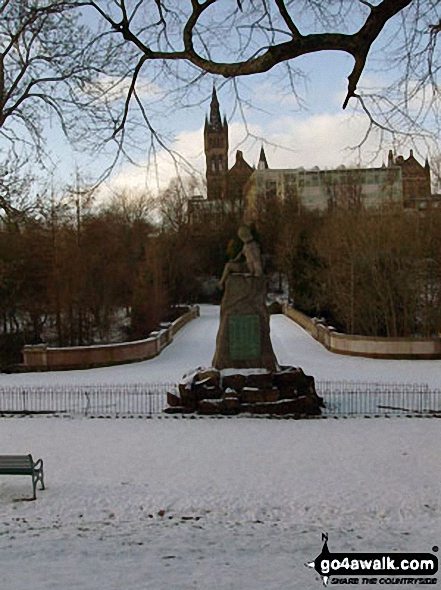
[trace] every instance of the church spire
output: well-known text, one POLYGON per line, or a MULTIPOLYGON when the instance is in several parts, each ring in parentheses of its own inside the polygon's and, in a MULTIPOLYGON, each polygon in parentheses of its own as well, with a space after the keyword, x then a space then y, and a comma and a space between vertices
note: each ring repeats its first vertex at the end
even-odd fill
POLYGON ((221 117, 218 98, 213 84, 213 89, 209 115, 206 119, 204 131, 204 147, 206 162, 207 195, 209 200, 214 200, 226 198, 227 193, 228 159, 228 125, 225 118, 223 124, 221 117))
POLYGON ((388 167, 390 167, 394 166, 394 158, 392 150, 389 150, 388 155, 388 167))
POLYGON ((213 85, 212 97, 210 107, 210 124, 213 130, 220 130, 222 126, 221 119, 219 103, 216 92, 215 86, 213 85))
POLYGON ((263 146, 261 148, 258 164, 257 167, 258 170, 265 170, 269 168, 268 165, 265 153, 263 146))

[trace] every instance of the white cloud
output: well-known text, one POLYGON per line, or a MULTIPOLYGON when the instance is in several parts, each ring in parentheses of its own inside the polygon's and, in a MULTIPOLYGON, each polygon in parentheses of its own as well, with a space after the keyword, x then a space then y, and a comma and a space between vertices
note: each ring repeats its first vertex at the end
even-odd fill
MULTIPOLYGON (((265 127, 251 126, 250 131, 254 137, 250 137, 238 148, 243 150, 245 157, 250 164, 257 164, 261 144, 264 144, 269 166, 274 168, 319 167, 336 167, 342 164, 359 164, 364 165, 381 164, 387 153, 383 150, 378 153, 378 135, 374 130, 360 150, 354 148, 364 139, 368 125, 368 119, 363 115, 352 115, 342 112, 335 114, 324 114, 299 117, 280 117, 274 120, 265 127)), ((238 144, 245 134, 244 125, 236 124, 231 127, 233 131, 231 145, 238 144)))
POLYGON ((134 190, 146 190, 155 193, 167 187, 171 179, 178 175, 204 174, 205 168, 203 145, 203 133, 202 128, 196 131, 186 131, 179 134, 168 152, 165 148, 159 150, 139 166, 128 164, 124 165, 120 171, 115 174, 103 189, 103 192, 120 190, 124 188, 134 190))
MULTIPOLYGON (((278 120, 271 125, 269 137, 273 144, 287 146, 285 150, 274 148, 267 149, 267 156, 271 156, 270 166, 292 168, 302 166, 306 168, 317 166, 324 168, 357 163, 364 164, 371 162, 378 149, 378 135, 374 131, 369 137, 360 150, 352 150, 364 139, 368 125, 368 120, 362 115, 351 115, 344 113, 315 115, 302 119, 284 118, 278 120), (274 156, 275 163, 271 162, 274 156)), ((383 155, 381 152, 375 160, 381 160, 383 155)))

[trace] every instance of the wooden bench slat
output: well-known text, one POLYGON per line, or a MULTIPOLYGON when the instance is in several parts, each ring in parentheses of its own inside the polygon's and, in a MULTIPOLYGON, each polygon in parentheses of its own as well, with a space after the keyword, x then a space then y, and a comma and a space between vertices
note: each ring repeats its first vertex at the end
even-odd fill
POLYGON ((8 461, 10 462, 0 462, 0 468, 2 467, 19 466, 28 467, 32 467, 33 465, 34 464, 28 461, 29 462, 8 461))
POLYGON ((3 470, 14 469, 31 470, 34 468, 30 465, 18 464, 11 464, 7 465, 0 465, 0 470, 3 469, 3 470))
POLYGON ((34 473, 34 471, 28 470, 20 470, 12 469, 10 470, 6 470, 0 471, 0 475, 33 475, 34 473))
POLYGON ((15 464, 19 464, 28 465, 32 464, 30 460, 23 460, 16 459, 12 460, 0 460, 0 465, 6 464, 4 465, 15 464))
POLYGON ((24 469, 31 469, 33 468, 32 465, 28 464, 23 464, 12 463, 8 464, 4 464, 0 465, 0 469, 9 469, 13 468, 24 469))

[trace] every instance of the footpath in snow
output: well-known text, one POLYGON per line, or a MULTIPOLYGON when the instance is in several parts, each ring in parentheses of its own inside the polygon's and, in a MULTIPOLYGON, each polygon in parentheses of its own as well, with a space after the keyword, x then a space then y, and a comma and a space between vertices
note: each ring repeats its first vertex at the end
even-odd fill
MULTIPOLYGON (((95 369, 58 372, 0 375, 0 386, 8 386, 72 384, 117 384, 177 382, 186 372, 199 366, 210 366, 214 353, 216 336, 219 324, 219 306, 201 305, 201 318, 193 320, 176 335, 174 342, 157 357, 147 361, 113 367, 95 369)), ((346 380, 380 382, 426 383, 432 388, 441 388, 441 360, 383 360, 344 356, 329 352, 306 332, 291 320, 282 315, 273 315, 271 319, 271 337, 276 355, 280 364, 299 366, 307 373, 319 380, 346 380)))

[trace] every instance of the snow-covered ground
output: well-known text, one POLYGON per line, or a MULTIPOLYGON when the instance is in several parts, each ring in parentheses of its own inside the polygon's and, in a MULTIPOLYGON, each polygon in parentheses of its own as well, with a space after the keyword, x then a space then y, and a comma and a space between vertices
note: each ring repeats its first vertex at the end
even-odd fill
POLYGON ((441 501, 439 497, 441 432, 438 419, 367 419, 292 421, 238 418, 98 420, 96 419, 28 418, 1 419, 0 442, 1 453, 32 453, 44 458, 47 491, 38 491, 36 503, 18 500, 32 493, 30 477, 0 477, 0 586, 2 590, 99 590, 296 590, 323 587, 316 573, 303 565, 321 553, 321 532, 328 532, 330 551, 378 552, 385 551, 431 552, 441 539, 441 501))
MULTIPOLYGON (((31 494, 31 477, 0 476, 0 590, 228 590, 293 590, 321 588, 321 580, 303 564, 320 554, 322 532, 328 532, 330 551, 398 551, 431 552, 434 545, 441 545, 441 502, 439 493, 441 466, 441 429, 437 418, 352 419, 293 421, 242 418, 204 418, 104 419, 44 417, 0 418, 0 454, 29 453, 44 459, 47 491, 38 491, 36 503, 19 500, 31 494)), ((211 364, 218 324, 218 307, 203 305, 201 318, 190 322, 159 357, 145 362, 95 370, 13 375, 0 375, 0 386, 15 385, 169 382, 180 379, 189 369, 211 364)), ((272 340, 280 363, 296 365, 321 380, 393 381, 427 383, 432 387, 441 387, 441 361, 388 361, 353 358, 331 354, 283 315, 271 317, 272 340)))
MULTIPOLYGON (((174 342, 157 357, 148 361, 113 367, 78 371, 0 375, 0 386, 19 385, 95 384, 101 383, 110 384, 168 382, 178 381, 188 371, 199 366, 210 366, 215 351, 215 340, 219 322, 219 306, 202 305, 201 310, 201 317, 191 322, 176 335, 174 342)), ((282 315, 271 316, 271 336, 274 349, 280 364, 299 366, 308 374, 312 375, 318 380, 350 380, 361 381, 427 383, 431 387, 441 388, 441 360, 418 361, 365 359, 334 354, 328 351, 291 320, 282 315)))

